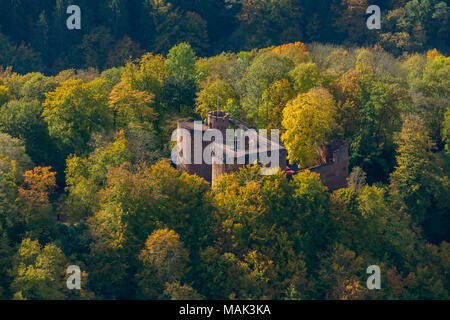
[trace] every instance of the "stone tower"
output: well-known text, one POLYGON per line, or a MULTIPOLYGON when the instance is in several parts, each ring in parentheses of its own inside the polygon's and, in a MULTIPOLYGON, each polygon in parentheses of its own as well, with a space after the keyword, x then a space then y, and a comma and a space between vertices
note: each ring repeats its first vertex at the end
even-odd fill
POLYGON ((217 129, 221 131, 225 141, 226 130, 227 130, 229 124, 229 120, 230 118, 228 114, 222 111, 213 111, 208 113, 208 115, 207 124, 210 129, 217 129))
MULTIPOLYGON (((229 120, 230 118, 228 114, 222 111, 213 111, 208 114, 207 124, 210 129, 216 129, 222 132, 223 140, 223 144, 226 144, 226 131, 229 125, 229 120)), ((226 165, 225 163, 225 159, 217 159, 213 156, 212 169, 212 184, 214 184, 214 180, 218 177, 226 173, 227 171, 226 165)))

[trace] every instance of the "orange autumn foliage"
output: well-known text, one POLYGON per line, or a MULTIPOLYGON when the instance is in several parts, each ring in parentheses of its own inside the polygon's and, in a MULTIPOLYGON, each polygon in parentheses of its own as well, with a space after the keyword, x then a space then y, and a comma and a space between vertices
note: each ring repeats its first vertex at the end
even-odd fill
POLYGON ((434 50, 428 50, 427 53, 427 58, 428 60, 432 60, 439 56, 443 56, 442 55, 437 49, 432 49, 434 50))
POLYGON ((27 188, 19 188, 19 195, 21 199, 28 200, 29 203, 42 204, 47 204, 49 200, 48 199, 48 194, 56 185, 56 179, 55 177, 56 173, 50 171, 51 167, 36 167, 32 170, 26 171, 24 175, 27 188))
POLYGON ((291 48, 295 47, 299 49, 304 52, 307 52, 307 48, 305 44, 301 42, 296 42, 294 43, 285 44, 275 47, 272 51, 272 52, 278 54, 282 54, 291 48))

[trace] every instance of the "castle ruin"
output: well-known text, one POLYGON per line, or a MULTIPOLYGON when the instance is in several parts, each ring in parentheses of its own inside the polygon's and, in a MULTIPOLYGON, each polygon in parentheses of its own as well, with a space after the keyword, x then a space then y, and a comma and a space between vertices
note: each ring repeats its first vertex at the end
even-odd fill
MULTIPOLYGON (((289 178, 298 173, 307 170, 318 173, 324 185, 328 187, 331 191, 348 186, 347 182, 349 162, 348 152, 349 150, 348 143, 341 141, 335 141, 328 146, 323 148, 321 156, 322 165, 300 170, 291 169, 287 164, 287 151, 283 145, 270 140, 263 136, 251 137, 245 137, 245 150, 231 147, 225 143, 215 144, 215 148, 221 148, 235 158, 231 165, 222 160, 217 162, 213 155, 213 161, 209 164, 202 158, 200 163, 195 161, 193 152, 189 153, 190 161, 182 161, 185 150, 194 150, 194 139, 184 139, 179 133, 177 137, 177 142, 179 146, 178 153, 178 162, 177 169, 192 175, 196 175, 206 180, 208 183, 213 184, 216 178, 226 173, 233 172, 246 165, 255 163, 250 163, 250 159, 258 159, 261 151, 265 152, 269 154, 274 151, 278 151, 277 166, 284 170, 289 178), (244 161, 237 161, 238 157, 244 161)), ((227 134, 227 129, 240 129, 245 132, 249 131, 249 127, 242 122, 232 118, 226 113, 222 111, 213 111, 208 114, 207 123, 196 126, 193 122, 178 122, 178 129, 183 129, 190 133, 190 137, 201 136, 209 129, 216 129, 220 131, 225 138, 227 134)), ((212 143, 201 139, 201 145, 202 153, 212 143)), ((237 143, 244 143, 238 140, 237 143)))

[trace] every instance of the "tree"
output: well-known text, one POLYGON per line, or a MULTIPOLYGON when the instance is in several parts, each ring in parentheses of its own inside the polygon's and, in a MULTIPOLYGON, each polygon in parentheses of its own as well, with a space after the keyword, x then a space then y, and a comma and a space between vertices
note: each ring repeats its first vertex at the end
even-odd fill
MULTIPOLYGON (((10 275, 8 274, 8 270, 10 269, 12 264, 11 257, 14 253, 13 248, 12 248, 6 231, 3 226, 4 222, 0 222, 0 271, 2 275, 0 278, 0 298, 4 300, 9 299, 9 287, 12 280, 10 275)), ((1 182, 0 180, 0 194, 2 190, 1 182)))
POLYGON ((67 216, 74 221, 87 218, 91 215, 98 209, 99 205, 98 191, 106 185, 108 170, 114 167, 119 167, 130 159, 130 153, 128 149, 128 144, 123 131, 119 131, 115 136, 114 141, 103 146, 98 147, 89 157, 84 159, 74 155, 69 157, 66 162, 66 189, 68 196, 64 205, 64 216, 67 216))
POLYGON ((114 123, 116 128, 126 128, 130 126, 137 126, 148 129, 152 129, 152 123, 157 116, 152 107, 154 100, 154 95, 143 91, 133 90, 130 83, 122 80, 112 89, 109 99, 109 106, 113 109, 115 117, 114 118, 114 123))
POLYGON ((107 106, 106 100, 107 94, 101 89, 106 84, 105 80, 97 79, 88 83, 84 83, 80 80, 69 79, 65 81, 54 91, 47 94, 42 116, 47 123, 50 136, 56 140, 64 154, 74 153, 79 154, 84 154, 87 150, 86 146, 93 132, 110 129, 112 122, 112 115, 107 106))
POLYGON ((294 218, 291 226, 287 230, 295 235, 295 243, 300 246, 302 252, 310 256, 322 248, 326 247, 329 240, 333 238, 333 230, 329 224, 329 194, 327 188, 322 183, 318 174, 308 170, 298 173, 294 178, 293 183, 292 208, 299 208, 294 210, 294 218))
POLYGON ((290 43, 275 47, 272 51, 274 53, 279 54, 285 56, 291 60, 293 61, 296 66, 300 64, 308 62, 310 58, 310 54, 308 53, 307 48, 305 44, 301 42, 297 42, 293 43, 290 43))
POLYGON ((6 87, 2 85, 0 85, 0 107, 7 102, 12 98, 12 96, 9 91, 9 88, 6 87))
POLYGON ((167 56, 167 60, 165 61, 167 68, 171 71, 171 76, 168 80, 167 87, 168 93, 167 102, 170 107, 175 108, 180 112, 184 110, 189 113, 194 103, 197 80, 197 72, 195 67, 196 55, 194 51, 188 43, 182 43, 170 49, 170 50, 167 56))
POLYGON ((37 167, 32 170, 25 172, 25 187, 19 187, 19 207, 21 218, 26 225, 26 232, 27 236, 33 239, 38 239, 43 241, 47 241, 52 238, 55 232, 55 228, 56 218, 53 214, 53 212, 49 197, 56 186, 55 172, 50 171, 51 167, 37 167))
POLYGON ((336 118, 336 108, 334 99, 326 89, 320 88, 312 89, 307 93, 298 95, 298 97, 288 103, 283 112, 283 118, 282 125, 286 131, 282 136, 282 140, 287 148, 289 155, 289 160, 293 162, 298 162, 300 166, 305 167, 313 165, 317 162, 318 152, 319 148, 329 141, 337 129, 336 118))
POLYGON ((278 206, 282 196, 288 192, 288 185, 282 181, 282 175, 278 174, 272 177, 260 177, 259 172, 260 168, 257 166, 251 167, 249 166, 241 169, 235 173, 219 177, 213 186, 214 192, 214 201, 215 205, 218 209, 215 219, 217 236, 218 236, 223 247, 227 250, 233 249, 233 253, 243 255, 252 249, 260 249, 262 239, 268 240, 274 237, 274 230, 271 230, 272 225, 282 221, 286 218, 282 213, 284 208, 278 206), (277 185, 279 188, 278 193, 273 193, 277 185))
POLYGON ((305 93, 307 92, 318 84, 320 79, 318 69, 314 63, 301 63, 294 68, 289 74, 293 80, 294 88, 297 93, 305 93))
POLYGON ((0 130, 22 140, 24 142, 27 152, 36 164, 48 163, 52 160, 56 162, 55 151, 55 147, 49 136, 46 122, 40 116, 42 112, 43 108, 41 104, 38 100, 29 100, 23 98, 19 100, 12 100, 2 106, 0 116, 0 130))
POLYGON ((154 45, 156 52, 167 52, 171 47, 183 42, 188 43, 194 47, 197 52, 204 52, 207 47, 208 37, 207 25, 205 21, 198 13, 191 11, 184 12, 170 3, 164 0, 165 1, 152 1, 152 10, 151 14, 155 28, 154 45))
POLYGON ((19 184, 23 182, 23 175, 26 170, 30 169, 33 165, 33 163, 27 154, 25 148, 24 143, 20 140, 12 137, 7 134, 0 132, 0 156, 2 160, 10 163, 13 171, 13 177, 15 181, 19 184))
POLYGON ((94 242, 91 248, 92 267, 90 275, 98 291, 109 297, 133 294, 134 288, 126 285, 134 276, 133 270, 138 266, 137 254, 141 249, 143 244, 151 233, 158 229, 169 228, 179 234, 182 241, 192 254, 191 261, 198 261, 200 250, 207 242, 210 228, 211 202, 207 193, 208 185, 204 180, 196 176, 189 176, 174 169, 164 161, 152 166, 144 164, 133 171, 128 164, 124 164, 119 168, 110 168, 106 185, 100 192, 100 209, 89 219, 88 223, 94 242))
POLYGON ((448 108, 446 113, 445 114, 445 118, 442 131, 442 138, 446 143, 445 149, 450 155, 450 108, 448 108))
POLYGON ((188 43, 182 43, 172 47, 167 56, 166 64, 167 68, 171 71, 173 76, 180 82, 183 82, 194 79, 196 76, 196 71, 195 66, 196 56, 195 52, 188 43))
POLYGON ((202 253, 202 263, 201 265, 204 269, 200 276, 207 296, 213 299, 250 299, 255 296, 254 294, 258 289, 258 285, 256 277, 254 276, 248 264, 240 260, 232 253, 227 252, 222 254, 212 247, 207 247, 202 253))
POLYGON ((112 50, 108 54, 106 61, 106 65, 110 67, 116 67, 122 65, 129 60, 137 58, 142 54, 142 50, 140 47, 140 45, 127 36, 125 36, 117 42, 112 50))
POLYGON ((23 44, 17 45, 7 39, 4 35, 0 33, 0 66, 3 66, 5 68, 10 66, 14 68, 15 71, 22 73, 30 72, 36 70, 43 70, 42 61, 40 55, 31 48, 23 44))
POLYGON ((395 158, 394 133, 401 129, 401 124, 400 114, 405 108, 409 98, 403 81, 386 76, 380 80, 375 80, 375 75, 369 70, 373 67, 369 64, 361 63, 360 67, 367 71, 362 71, 359 96, 361 100, 359 109, 360 119, 359 125, 352 138, 350 158, 350 164, 360 166, 367 174, 368 183, 372 183, 378 181, 386 181, 395 164, 395 158))
POLYGON ((166 64, 166 59, 160 55, 154 55, 150 53, 147 53, 137 60, 137 63, 127 63, 122 75, 122 81, 128 82, 133 90, 144 91, 151 95, 154 95, 154 108, 157 113, 161 115, 166 111, 168 107, 166 102, 164 86, 171 73, 166 64))
POLYGON ((411 272, 404 278, 404 290, 401 295, 407 299, 448 299, 449 295, 447 274, 449 248, 449 244, 446 242, 442 242, 440 246, 429 244, 422 244, 418 249, 417 255, 421 257, 419 262, 411 268, 411 272), (444 278, 440 276, 444 274, 444 278))
POLYGON ((359 191, 362 187, 366 185, 366 173, 359 167, 354 167, 352 171, 347 180, 348 182, 348 187, 353 190, 355 191, 359 191))
POLYGON ((263 94, 262 103, 259 109, 259 114, 258 118, 261 119, 261 124, 263 124, 263 127, 269 129, 275 129, 282 130, 282 121, 283 111, 288 102, 289 101, 294 98, 295 95, 290 82, 286 79, 281 79, 281 80, 274 82, 269 88, 265 90, 263 94), (266 119, 263 123, 262 119, 266 119))
POLYGON ((288 74, 294 66, 293 62, 287 58, 271 52, 265 52, 263 51, 256 56, 252 61, 250 65, 245 72, 241 81, 244 88, 243 104, 244 118, 255 124, 258 124, 258 106, 261 106, 262 96, 265 90, 269 88, 275 81, 288 78, 288 74))
POLYGON ((228 84, 221 80, 215 80, 204 87, 201 91, 197 93, 196 106, 196 110, 204 120, 206 118, 208 113, 219 108, 232 115, 233 116, 239 116, 239 111, 238 107, 239 103, 239 96, 237 92, 228 84))
POLYGON ((293 0, 283 1, 278 0, 274 1, 264 0, 260 1, 246 0, 242 0, 241 10, 237 16, 240 23, 238 30, 240 35, 244 38, 243 44, 248 47, 263 46, 268 46, 275 43, 286 43, 299 40, 303 38, 301 24, 303 20, 303 13, 300 5, 293 0))
POLYGON ((182 243, 178 234, 171 230, 165 229, 160 229, 153 232, 148 238, 145 244, 145 248, 140 252, 139 259, 142 265, 141 269, 137 275, 139 289, 143 298, 148 298, 157 297, 163 293, 163 286, 176 281, 182 279, 187 270, 187 265, 189 261, 189 257, 188 252, 184 248, 182 243))
POLYGON ((431 173, 436 174, 436 167, 433 165, 435 160, 432 151, 434 144, 430 138, 428 132, 424 126, 423 121, 417 116, 408 116, 404 121, 403 128, 399 136, 399 144, 397 160, 398 165, 391 177, 392 186, 405 203, 416 220, 421 222, 425 219, 427 210, 431 205, 431 199, 435 191, 435 177, 431 173))
MULTIPOLYGON (((103 26, 94 29, 88 34, 84 35, 81 43, 78 48, 77 52, 83 52, 82 59, 79 63, 79 67, 96 67, 100 69, 104 69, 107 65, 108 58, 111 46, 113 48, 114 40, 109 29, 103 26)), ((72 58, 76 61, 80 60, 75 57, 72 58)))
POLYGON ((342 0, 341 3, 342 10, 337 9, 334 26, 338 29, 341 34, 344 34, 343 38, 350 42, 355 43, 362 43, 363 39, 367 39, 370 35, 367 30, 366 23, 365 14, 366 16, 366 10, 369 6, 367 0, 342 0))
POLYGON ((414 111, 424 120, 432 135, 433 140, 437 143, 438 148, 442 148, 444 144, 441 139, 442 120, 448 106, 448 93, 450 90, 450 59, 443 56, 437 52, 430 51, 425 64, 421 70, 421 64, 410 69, 409 81, 411 89, 411 94, 415 106, 414 111))
POLYGON ((45 102, 45 94, 51 91, 55 90, 58 85, 58 77, 47 77, 40 73, 30 73, 25 75, 22 79, 22 84, 19 90, 19 98, 23 98, 27 101, 33 101, 35 100, 41 103, 45 102))
MULTIPOLYGON (((448 17, 449 7, 445 2, 437 0, 431 0, 427 1, 409 1, 403 6, 388 12, 383 22, 383 32, 380 36, 382 45, 387 49, 392 50, 395 54, 400 54, 405 51, 421 51, 425 49, 440 47, 444 43, 448 43, 448 25, 444 22, 448 17)), ((446 48, 445 44, 442 48, 446 48)))
POLYGON ((354 69, 350 69, 342 75, 342 77, 337 79, 330 84, 330 91, 336 99, 337 107, 338 111, 336 121, 344 129, 344 137, 348 137, 350 139, 357 129, 360 123, 359 122, 361 117, 360 112, 360 89, 360 76, 354 69))
POLYGON ((23 174, 33 165, 30 159, 26 153, 22 142, 7 135, 0 132, 0 228, 0 237, 3 237, 1 241, 8 241, 7 236, 14 240, 19 240, 23 230, 23 220, 19 211, 17 199, 18 197, 18 191, 17 187, 24 182, 23 174))
POLYGON ((229 52, 222 52, 221 54, 214 56, 205 58, 201 58, 197 59, 196 64, 196 68, 198 72, 200 83, 200 87, 204 88, 208 84, 219 80, 223 81, 229 85, 236 87, 237 82, 240 80, 238 75, 236 73, 236 69, 238 61, 238 57, 237 54, 229 52))
POLYGON ((440 238, 445 237, 446 232, 433 223, 433 221, 445 221, 448 217, 448 201, 446 200, 449 190, 449 180, 438 164, 437 156, 433 154, 434 142, 431 140, 429 132, 425 126, 423 121, 417 115, 410 115, 405 118, 402 130, 399 135, 398 146, 397 166, 391 176, 391 186, 393 194, 399 198, 403 207, 412 217, 416 222, 425 225, 425 231, 432 239, 433 237, 440 238))
POLYGON ((202 257, 201 274, 206 273, 202 282, 204 290, 215 298, 245 297, 256 299, 266 298, 273 299, 281 298, 288 287, 292 286, 306 297, 309 289, 306 277, 306 260, 303 251, 313 252, 314 244, 321 245, 321 237, 327 231, 319 232, 313 237, 307 230, 307 225, 319 229, 323 226, 324 219, 320 226, 315 224, 326 214, 328 197, 326 189, 322 185, 318 176, 312 175, 308 182, 305 174, 294 183, 289 183, 282 172, 272 176, 260 176, 258 166, 248 166, 236 172, 218 178, 213 187, 215 205, 217 209, 215 216, 215 227, 216 247, 206 249, 202 257), (307 194, 314 200, 309 201, 303 196, 307 194))
POLYGON ((112 30, 115 35, 118 35, 126 32, 127 2, 123 0, 112 0, 110 1, 106 1, 101 5, 105 6, 102 8, 105 13, 107 13, 108 23, 112 26, 112 30))
POLYGON ((67 266, 67 259, 59 248, 55 245, 50 243, 42 247, 38 241, 33 241, 27 238, 22 241, 18 251, 13 259, 12 275, 14 279, 11 285, 11 289, 14 294, 13 298, 20 300, 61 300, 66 298, 68 294, 65 278, 65 269, 67 266))
POLYGON ((14 228, 17 224, 19 219, 19 215, 16 202, 17 196, 17 190, 16 171, 12 161, 10 159, 0 155, 0 210, 1 214, 0 217, 1 235, 3 238, 5 234, 10 235, 16 235, 18 230, 14 228))
POLYGON ((362 276, 365 270, 366 266, 364 259, 353 251, 346 248, 340 244, 336 244, 327 252, 327 256, 323 257, 321 264, 322 266, 318 273, 321 289, 318 293, 323 298, 327 299, 350 300, 355 300, 364 299, 368 292, 367 288, 364 287, 362 276))

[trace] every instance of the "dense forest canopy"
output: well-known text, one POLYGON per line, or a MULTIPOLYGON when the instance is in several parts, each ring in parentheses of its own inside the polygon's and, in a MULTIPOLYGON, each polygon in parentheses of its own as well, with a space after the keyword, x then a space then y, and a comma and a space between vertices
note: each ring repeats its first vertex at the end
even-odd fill
POLYGON ((382 30, 367 30, 366 25, 366 10, 371 3, 366 0, 162 0, 101 0, 97 1, 79 0, 75 1, 59 0, 1 0, 0 5, 0 65, 12 65, 17 72, 39 71, 54 74, 64 69, 96 67, 100 70, 120 65, 131 56, 135 58, 144 52, 150 52, 166 54, 170 48, 181 42, 189 42, 200 56, 211 56, 227 50, 237 51, 299 41, 307 43, 315 42, 354 45, 379 45, 395 55, 400 55, 406 52, 423 52, 435 48, 444 53, 449 53, 450 33, 448 0, 399 0, 380 0, 376 3, 382 10, 382 30), (80 30, 70 30, 66 29, 67 6, 77 4, 81 9, 82 25, 80 30))
POLYGON ((450 58, 448 54, 448 8, 443 1, 380 1, 383 10, 383 29, 372 34, 365 26, 366 1, 243 1, 78 1, 83 11, 83 28, 79 32, 65 30, 67 1, 1 1, 0 72, 0 299, 450 299, 450 99, 450 58), (216 109, 218 95, 220 108, 256 128, 279 129, 291 162, 305 168, 318 163, 318 148, 338 139, 350 144, 350 175, 347 187, 330 193, 316 174, 306 170, 289 181, 283 172, 263 177, 257 164, 219 177, 213 187, 197 176, 179 172, 170 163, 172 133, 180 119, 204 119, 208 112, 216 109), (382 290, 367 290, 367 266, 379 265, 382 272, 382 290), (82 290, 68 290, 66 267, 77 264, 82 272, 82 290))

